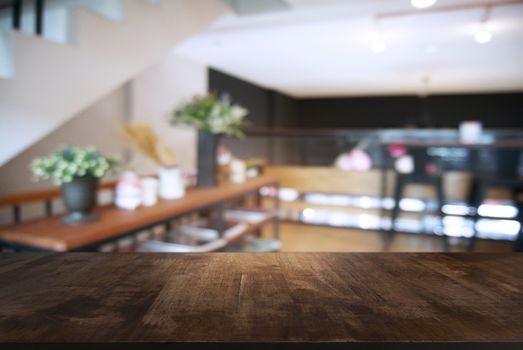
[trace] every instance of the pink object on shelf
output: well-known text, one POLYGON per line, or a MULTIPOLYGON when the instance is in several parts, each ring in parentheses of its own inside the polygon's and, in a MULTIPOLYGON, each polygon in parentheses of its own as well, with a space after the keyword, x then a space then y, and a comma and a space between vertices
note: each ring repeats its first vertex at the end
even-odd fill
POLYGON ((348 153, 342 153, 336 158, 335 163, 335 167, 342 170, 350 170, 352 169, 351 162, 350 154, 348 153))
POLYGON ((399 157, 405 155, 407 152, 407 150, 405 146, 401 144, 390 144, 388 147, 389 153, 394 157, 399 157))
POLYGON ((140 180, 136 174, 130 171, 125 171, 120 177, 117 183, 116 188, 115 199, 115 203, 118 208, 129 210, 134 210, 141 204, 142 200, 141 196, 142 196, 140 180))
POLYGON ((230 150, 223 146, 219 146, 217 152, 217 161, 220 166, 225 166, 230 164, 230 163, 233 159, 232 152, 231 154, 230 150))
POLYGON ((436 165, 437 164, 430 163, 425 165, 425 172, 430 175, 434 175, 437 174, 439 169, 438 168, 436 165))
POLYGON ((354 148, 351 152, 342 154, 338 156, 335 162, 335 165, 338 169, 352 171, 369 171, 372 167, 372 160, 370 156, 363 149, 359 148, 354 148))

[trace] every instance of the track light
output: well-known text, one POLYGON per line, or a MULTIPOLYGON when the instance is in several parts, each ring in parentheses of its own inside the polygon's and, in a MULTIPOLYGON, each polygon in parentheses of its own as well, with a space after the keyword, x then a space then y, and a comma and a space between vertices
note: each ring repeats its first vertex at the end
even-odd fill
POLYGON ((490 41, 492 37, 492 35, 488 30, 484 29, 483 29, 475 33, 475 39, 477 43, 482 44, 486 43, 490 41))
POLYGON ((381 53, 385 51, 386 47, 386 45, 384 41, 380 39, 378 39, 372 43, 371 48, 372 52, 377 53, 381 53))
POLYGON ((416 8, 423 9, 423 8, 427 8, 434 5, 436 2, 436 0, 411 0, 411 5, 416 8))
POLYGON ((375 19, 374 25, 375 29, 374 28, 375 35, 375 39, 371 45, 371 51, 375 53, 380 53, 384 52, 386 48, 386 44, 382 37, 382 33, 381 29, 380 20, 377 16, 375 19))

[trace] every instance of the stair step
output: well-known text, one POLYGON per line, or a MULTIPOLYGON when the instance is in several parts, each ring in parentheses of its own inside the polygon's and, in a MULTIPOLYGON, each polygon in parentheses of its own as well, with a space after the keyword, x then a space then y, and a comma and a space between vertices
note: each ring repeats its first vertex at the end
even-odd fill
POLYGON ((13 35, 12 30, 0 29, 0 78, 12 78, 14 74, 13 61, 13 54, 12 56, 14 40, 13 39, 13 35))
MULTIPOLYGON (((102 98, 166 54, 177 44, 193 34, 203 29, 226 10, 226 6, 218 0, 171 0, 162 2, 141 0, 46 0, 46 6, 68 3, 65 19, 55 28, 44 22, 44 37, 25 33, 24 30, 12 30, 7 22, 8 29, 0 32, 0 76, 8 79, 0 79, 0 114, 9 128, 0 129, 0 166, 86 108, 102 98), (57 40, 47 40, 50 36, 57 40), (80 5, 88 3, 89 7, 80 5), (65 28, 68 33, 61 32, 65 28)), ((0 15, 0 27, 3 19, 0 15)))

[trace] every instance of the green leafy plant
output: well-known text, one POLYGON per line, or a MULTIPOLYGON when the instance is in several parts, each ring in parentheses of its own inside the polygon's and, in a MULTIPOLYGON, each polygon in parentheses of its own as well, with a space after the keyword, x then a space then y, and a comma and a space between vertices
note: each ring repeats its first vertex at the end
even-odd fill
POLYGON ((193 127, 199 130, 216 134, 222 134, 240 137, 244 136, 242 129, 245 123, 244 117, 249 113, 245 108, 235 104, 231 104, 227 99, 219 99, 214 93, 202 96, 197 95, 191 101, 182 101, 178 107, 171 113, 170 122, 173 125, 185 125, 193 127))
POLYGON ((101 178, 101 177, 114 174, 114 171, 118 162, 115 157, 106 157, 102 155, 93 147, 79 148, 81 147, 62 147, 48 156, 34 159, 31 164, 31 169, 34 176, 35 180, 44 180, 51 179, 58 185, 72 181, 75 177, 85 177, 89 176, 101 178))

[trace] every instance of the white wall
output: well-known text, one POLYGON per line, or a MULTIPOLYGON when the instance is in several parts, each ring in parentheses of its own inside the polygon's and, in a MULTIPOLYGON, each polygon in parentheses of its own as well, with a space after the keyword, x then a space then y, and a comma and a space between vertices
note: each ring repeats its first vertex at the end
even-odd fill
MULTIPOLYGON (((195 130, 170 126, 167 121, 167 116, 181 98, 207 92, 207 67, 171 53, 156 64, 150 67, 131 81, 119 87, 108 95, 70 120, 16 157, 0 167, 0 196, 47 188, 54 186, 50 181, 33 182, 29 166, 33 158, 48 155, 62 144, 82 146, 95 145, 103 154, 118 154, 125 160, 125 155, 129 154, 127 146, 123 141, 120 134, 122 125, 129 120, 149 122, 162 138, 175 152, 178 161, 184 171, 194 170, 196 162, 196 145, 195 130)), ((131 152, 130 167, 142 174, 151 174, 157 172, 157 166, 135 152, 131 152)), ((22 207, 22 218, 27 219, 44 215, 42 202, 22 207)), ((9 208, 0 208, 0 225, 11 222, 11 213, 9 208)), ((61 201, 56 201, 57 211, 61 209, 61 201)), ((130 168, 125 164, 121 169, 130 168)))
MULTIPOLYGON (((206 92, 208 88, 207 68, 203 65, 182 57, 171 51, 165 58, 139 75, 132 83, 132 120, 139 121, 145 121, 151 123, 164 142, 174 150, 177 161, 184 171, 194 171, 196 167, 196 134, 194 130, 181 127, 173 127, 168 124, 168 116, 181 99, 189 98, 196 94, 201 94, 206 92)), ((141 157, 137 157, 137 171, 144 173, 151 170, 151 164, 141 157)))
POLYGON ((126 89, 123 85, 61 126, 46 137, 33 145, 4 165, 0 167, 0 195, 24 192, 42 188, 49 188, 54 185, 48 181, 36 182, 32 181, 32 176, 29 167, 31 160, 37 157, 48 155, 61 145, 95 146, 105 154, 121 154, 125 146, 119 137, 119 130, 126 117, 126 89))
POLYGON ((14 33, 14 76, 10 79, 0 79, 0 156, 0 164, 4 164, 90 105, 99 100, 166 54, 175 45, 202 30, 226 11, 226 7, 220 0, 167 0, 155 5, 142 0, 125 0, 124 4, 125 16, 124 21, 113 21, 84 8, 74 10, 74 44, 63 45, 19 32, 14 33))
MULTIPOLYGON (((130 82, 118 88, 108 95, 67 122, 43 139, 36 143, 0 168, 0 195, 24 192, 54 186, 49 182, 33 182, 28 166, 33 158, 49 154, 62 144, 82 146, 94 145, 105 154, 120 154, 124 159, 124 151, 127 147, 121 139, 120 129, 127 120, 141 121, 150 123, 167 145, 173 148, 180 166, 186 171, 194 170, 196 162, 196 145, 195 130, 170 126, 167 121, 168 114, 181 98, 188 98, 195 94, 207 92, 207 67, 179 56, 171 51, 165 58, 147 69, 130 82)), ((135 170, 143 174, 156 173, 156 165, 134 151, 131 164, 135 170)))
MULTIPOLYGON (((119 155, 123 154, 125 146, 118 135, 121 125, 127 116, 127 87, 123 85, 61 126, 46 137, 33 145, 7 163, 0 167, 0 196, 31 191, 39 189, 46 189, 54 186, 51 181, 33 182, 29 166, 33 158, 47 155, 55 150, 59 145, 96 146, 101 153, 119 155)), ((21 211, 23 220, 44 216, 44 207, 42 202, 22 206, 21 211)), ((0 226, 11 223, 12 215, 9 207, 0 208, 0 226)), ((54 203, 54 210, 62 211, 62 201, 57 199, 54 203)), ((102 196, 101 200, 107 200, 106 196, 102 196)))

